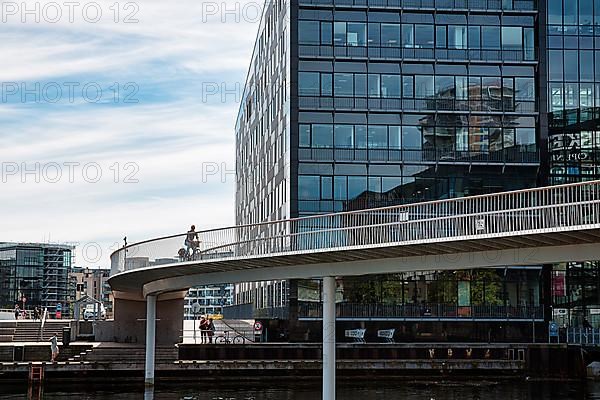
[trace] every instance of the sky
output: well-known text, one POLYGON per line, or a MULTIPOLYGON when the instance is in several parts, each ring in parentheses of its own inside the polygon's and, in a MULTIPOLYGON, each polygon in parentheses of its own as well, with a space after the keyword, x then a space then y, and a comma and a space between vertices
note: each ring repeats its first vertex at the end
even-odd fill
POLYGON ((235 121, 260 17, 262 2, 181 0, 173 1, 58 1, 2 2, 0 12, 0 55, 2 62, 0 73, 0 241, 69 243, 78 245, 74 265, 93 267, 110 267, 109 256, 127 235, 128 243, 184 232, 194 223, 198 230, 234 225, 235 159, 235 121))

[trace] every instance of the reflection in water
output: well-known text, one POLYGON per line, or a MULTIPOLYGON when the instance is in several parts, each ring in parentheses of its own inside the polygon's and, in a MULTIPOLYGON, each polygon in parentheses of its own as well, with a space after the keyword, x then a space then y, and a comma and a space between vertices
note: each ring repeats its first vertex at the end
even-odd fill
MULTIPOLYGON (((349 400, 526 400, 557 400, 580 399, 591 400, 600 399, 600 383, 575 383, 553 382, 548 383, 511 381, 497 382, 487 381, 412 382, 403 381, 379 383, 369 383, 366 387, 355 382, 343 381, 338 383, 338 399, 349 400)), ((78 398, 79 400, 96 399, 105 399, 126 400, 143 398, 140 393, 144 392, 144 399, 195 400, 316 400, 321 398, 320 383, 316 380, 311 380, 306 385, 266 382, 248 385, 202 382, 194 385, 171 383, 167 385, 160 385, 154 390, 145 390, 141 387, 104 385, 50 386, 44 390, 43 399, 58 400, 78 398)), ((0 386, 0 399, 20 400, 37 397, 30 397, 31 392, 21 387, 9 386, 4 384, 0 386)))

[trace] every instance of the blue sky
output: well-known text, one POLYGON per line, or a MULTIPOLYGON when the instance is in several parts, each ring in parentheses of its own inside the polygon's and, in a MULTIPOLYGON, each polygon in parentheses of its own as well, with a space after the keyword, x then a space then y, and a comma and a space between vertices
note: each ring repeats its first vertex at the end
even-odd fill
POLYGON ((156 1, 120 3, 119 21, 115 22, 114 5, 112 1, 95 1, 102 13, 102 19, 93 23, 94 13, 81 11, 89 2, 79 2, 70 22, 61 1, 62 19, 55 23, 48 2, 26 2, 30 10, 38 7, 37 15, 25 14, 20 2, 15 4, 19 9, 3 10, 0 29, 3 39, 0 43, 2 95, 0 106, 0 241, 53 242, 77 242, 80 248, 91 243, 102 249, 102 254, 91 257, 78 254, 75 264, 83 266, 109 266, 108 256, 112 247, 126 235, 130 242, 185 231, 192 222, 202 229, 234 224, 234 128, 239 96, 214 94, 215 88, 242 90, 258 24, 256 16, 257 2, 156 1), (221 171, 215 175, 202 174, 216 166, 221 171), (131 15, 135 23, 124 23, 125 15, 131 15))

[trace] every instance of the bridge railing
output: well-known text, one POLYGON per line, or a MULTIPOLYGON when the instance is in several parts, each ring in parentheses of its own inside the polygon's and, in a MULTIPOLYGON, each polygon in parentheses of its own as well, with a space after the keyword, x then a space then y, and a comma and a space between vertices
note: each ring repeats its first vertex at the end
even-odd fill
POLYGON ((567 328, 567 343, 572 344, 576 344, 591 345, 600 346, 600 329, 594 328, 572 327, 567 328))
POLYGON ((299 252, 356 248, 363 246, 394 244, 422 244, 458 240, 509 236, 538 233, 596 228, 600 226, 600 180, 579 183, 476 196, 345 212, 223 228, 198 232, 201 250, 190 256, 184 247, 186 233, 132 244, 111 254, 112 274, 136 268, 187 261, 238 258, 299 252))

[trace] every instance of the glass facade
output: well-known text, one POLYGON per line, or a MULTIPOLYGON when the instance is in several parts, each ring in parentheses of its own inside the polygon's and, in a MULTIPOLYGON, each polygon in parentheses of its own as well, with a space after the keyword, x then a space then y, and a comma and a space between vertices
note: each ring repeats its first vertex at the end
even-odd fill
POLYGON ((36 306, 43 308, 47 307, 49 312, 53 314, 58 303, 63 307, 63 315, 68 314, 68 309, 67 305, 70 297, 69 273, 71 269, 71 260, 73 248, 69 246, 40 244, 24 244, 0 243, 0 308, 11 309, 18 303, 22 307, 24 297, 26 309, 32 309, 36 306))
POLYGON ((523 5, 515 12, 514 6, 492 7, 484 12, 471 12, 445 1, 433 10, 416 10, 412 7, 371 9, 375 4, 321 4, 318 9, 300 0, 297 23, 298 41, 297 84, 291 88, 298 96, 297 111, 298 115, 297 216, 426 200, 441 199, 535 186, 540 162, 538 147, 538 101, 536 79, 538 61, 536 45, 536 8, 523 5))
POLYGON ((547 58, 550 161, 550 183, 554 184, 594 179, 600 179, 600 51, 600 0, 549 0, 547 14, 547 58))
MULTIPOLYGON (((600 57, 600 0, 402 0, 300 0, 282 6, 278 14, 285 35, 269 33, 268 24, 261 27, 256 46, 285 44, 285 51, 272 51, 268 56, 255 50, 236 130, 238 142, 238 224, 276 219, 513 190, 543 185, 600 178, 600 57), (258 72, 277 65, 286 74, 275 74, 276 80, 256 86, 258 72), (251 109, 256 122, 248 121, 250 108, 275 101, 284 106, 261 112, 251 109), (280 127, 282 147, 272 146, 273 126, 280 127), (273 94, 273 86, 280 87, 283 98, 273 94)), ((468 280, 469 307, 520 307, 537 318, 536 306, 547 320, 553 317, 549 307, 568 308, 576 321, 588 316, 599 301, 576 290, 592 293, 599 285, 589 277, 596 263, 506 268, 495 302, 479 304, 473 280, 468 280), (562 274, 565 278, 565 295, 557 296, 551 281, 562 274), (528 284, 509 290, 512 275, 520 272, 528 284)), ((474 280, 478 271, 456 271, 449 275, 436 271, 421 275, 415 299, 408 286, 397 287, 394 276, 376 278, 388 289, 377 293, 376 286, 352 285, 352 279, 342 279, 341 303, 363 303, 367 293, 372 304, 418 305, 430 303, 455 313, 465 301, 466 284, 448 277, 466 274, 474 280), (440 295, 436 287, 449 291, 440 295)), ((302 304, 303 291, 312 286, 311 282, 290 282, 288 305, 302 304)), ((473 308, 469 312, 474 319, 479 317, 473 308)), ((262 20, 269 22, 269 8, 262 20)))
MULTIPOLYGON (((548 0, 547 7, 546 47, 548 111, 549 167, 549 184, 557 184, 600 179, 600 0, 548 0)), ((600 327, 600 261, 579 263, 554 264, 552 273, 553 317, 562 326, 583 326, 586 319, 593 327, 600 327)))

